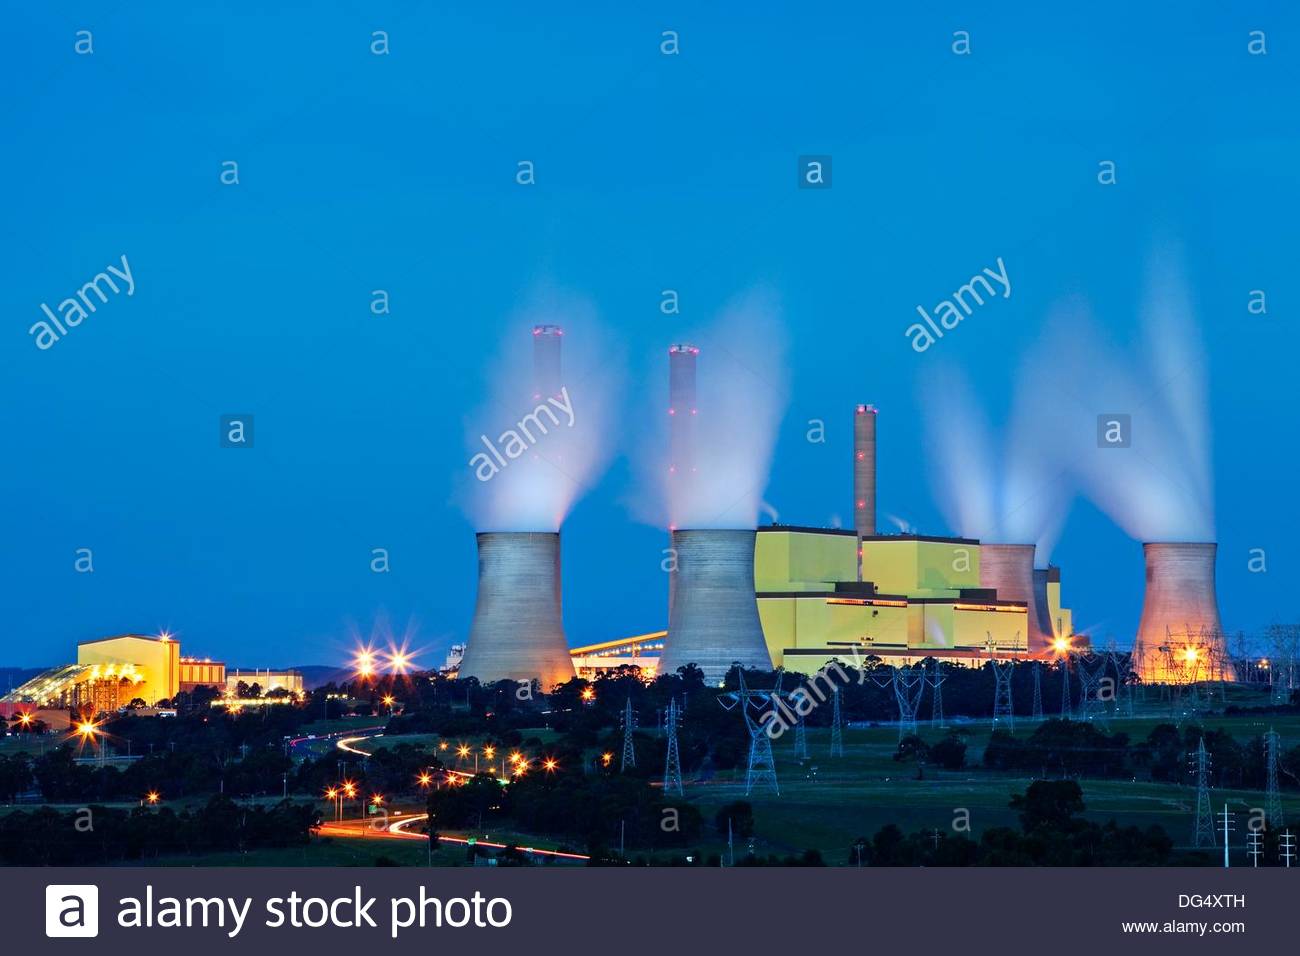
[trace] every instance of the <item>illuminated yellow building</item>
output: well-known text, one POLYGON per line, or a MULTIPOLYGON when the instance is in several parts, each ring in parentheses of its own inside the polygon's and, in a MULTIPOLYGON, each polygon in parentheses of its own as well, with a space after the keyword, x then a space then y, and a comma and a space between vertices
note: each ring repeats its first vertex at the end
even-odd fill
POLYGON ((98 667, 101 672, 120 672, 126 667, 136 679, 133 691, 123 704, 135 697, 143 698, 149 706, 161 700, 171 700, 180 688, 181 667, 179 642, 166 637, 153 637, 137 635, 125 635, 78 643, 77 664, 83 667, 98 667))
MULTIPOLYGON (((790 670, 811 674, 835 658, 847 663, 875 654, 890 663, 908 663, 928 656, 965 664, 988 658, 990 649, 999 656, 1028 656, 1028 616, 1032 611, 1024 601, 1001 600, 994 589, 980 587, 980 543, 972 539, 911 535, 869 536, 859 539, 854 531, 774 526, 759 528, 755 551, 755 584, 761 622, 773 662, 790 670)), ((1054 619, 1060 619, 1068 635, 1069 611, 1060 607, 1060 586, 1058 574, 1048 582, 1048 602, 1054 619)))

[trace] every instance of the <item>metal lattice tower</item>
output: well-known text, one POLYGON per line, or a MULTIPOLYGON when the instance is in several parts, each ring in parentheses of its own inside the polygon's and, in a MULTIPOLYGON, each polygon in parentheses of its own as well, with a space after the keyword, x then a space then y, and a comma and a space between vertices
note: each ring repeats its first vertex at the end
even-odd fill
POLYGON ((1106 675, 1106 671, 1109 661, 1105 656, 1094 660, 1095 666, 1090 670, 1087 661, 1081 657, 1076 659, 1081 688, 1079 707, 1079 719, 1086 721, 1095 720, 1104 724, 1106 720, 1106 708, 1100 694, 1100 686, 1106 675))
MULTIPOLYGON (((738 690, 720 695, 719 702, 726 710, 739 709, 745 722, 751 738, 746 783, 746 796, 750 795, 756 785, 768 785, 779 796, 779 789, 770 738, 762 721, 754 715, 765 706, 774 706, 781 698, 781 687, 785 674, 779 672, 775 687, 771 690, 749 689, 746 683, 743 669, 737 669, 738 690)), ((836 696, 836 709, 839 704, 836 696)))
POLYGON ((1060 712, 1060 717, 1067 720, 1072 718, 1070 678, 1070 658, 1068 654, 1061 658, 1058 665, 1062 678, 1062 692, 1060 712))
POLYGON ((840 691, 837 685, 832 692, 833 699, 830 756, 835 757, 843 757, 843 742, 840 697, 840 691))
POLYGON ((1267 770, 1266 801, 1266 818, 1268 826, 1274 830, 1281 828, 1285 823, 1280 798, 1278 780, 1278 755, 1280 739, 1274 728, 1270 728, 1264 739, 1266 751, 1267 770))
POLYGON ((626 702, 624 713, 622 718, 623 734, 623 744, 621 770, 625 772, 629 768, 634 768, 636 765, 633 734, 636 724, 636 718, 632 708, 630 696, 626 702))
POLYGON ((1126 657, 1119 650, 1113 638, 1108 640, 1105 653, 1115 673, 1116 685, 1116 709, 1129 717, 1133 716, 1134 710, 1133 706, 1134 700, 1133 687, 1128 681, 1130 667, 1129 663, 1123 663, 1126 657))
POLYGON ((926 678, 933 692, 931 720, 931 724, 944 730, 947 726, 943 702, 942 685, 945 679, 940 662, 932 657, 931 661, 932 666, 926 678))
POLYGON ((894 692, 899 714, 898 725, 898 736, 900 743, 906 735, 917 733, 917 714, 927 680, 926 672, 922 667, 909 665, 891 667, 889 678, 884 678, 874 672, 871 679, 880 686, 891 686, 894 692))
POLYGON ((1209 795, 1209 777, 1211 758, 1205 748, 1203 736, 1198 742, 1198 748, 1194 754, 1189 755, 1196 778, 1197 793, 1193 845, 1198 848, 1204 846, 1216 847, 1215 830, 1209 795))
POLYGON ((799 715, 795 727, 795 742, 794 755, 796 759, 805 760, 809 758, 806 731, 806 721, 804 715, 799 715))
POLYGON ((988 665, 993 671, 995 679, 995 691, 993 715, 993 725, 996 730, 1001 724, 1010 730, 1014 731, 1014 715, 1011 680, 1014 670, 1014 660, 1000 663, 993 658, 994 645, 990 634, 987 646, 990 656, 988 665))
POLYGON ((1035 663, 1033 666, 1033 691, 1032 720, 1041 722, 1044 718, 1042 700, 1041 675, 1041 664, 1035 663))
POLYGON ((667 751, 663 783, 664 793, 675 791, 679 795, 683 794, 678 737, 677 733, 680 715, 675 698, 670 698, 665 720, 665 730, 667 737, 667 751))

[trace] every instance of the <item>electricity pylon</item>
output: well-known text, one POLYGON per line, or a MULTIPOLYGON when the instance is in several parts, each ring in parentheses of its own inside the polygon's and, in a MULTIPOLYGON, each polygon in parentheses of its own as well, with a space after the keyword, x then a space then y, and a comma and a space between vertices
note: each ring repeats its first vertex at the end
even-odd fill
POLYGON ((1272 727, 1265 737, 1266 757, 1267 763, 1266 818, 1269 828, 1275 830, 1281 828, 1285 822, 1281 805, 1278 782, 1278 765, 1279 735, 1272 727))
POLYGON ((926 678, 931 687, 933 692, 931 721, 933 725, 943 729, 947 727, 943 704, 942 685, 945 679, 940 662, 935 658, 931 658, 932 666, 926 678))
POLYGON ((872 673, 872 680, 880 687, 890 686, 894 693, 899 714, 898 723, 898 738, 900 743, 905 736, 917 734, 917 714, 927 679, 925 671, 921 666, 891 666, 889 677, 882 677, 878 671, 872 673))
POLYGON ((1194 754, 1189 755, 1196 776, 1197 796, 1195 816, 1194 841, 1193 845, 1198 848, 1204 846, 1216 846, 1215 831, 1209 796, 1209 774, 1211 759, 1205 748, 1203 736, 1198 742, 1198 748, 1194 754))
POLYGON ((675 790, 678 795, 682 795, 683 791, 677 730, 680 717, 675 698, 670 698, 665 721, 665 729, 667 736, 667 751, 663 784, 664 792, 667 793, 675 790))
POLYGON ((794 755, 797 760, 805 760, 809 758, 806 731, 806 721, 804 715, 799 715, 796 722, 795 729, 795 742, 794 755))
POLYGON ((1033 691, 1032 720, 1041 722, 1044 718, 1042 700, 1041 675, 1042 664, 1036 662, 1033 666, 1033 691))
MULTIPOLYGON (((773 706, 781 699, 781 687, 785 673, 779 672, 775 687, 771 690, 752 690, 747 687, 743 669, 737 669, 739 690, 719 695, 719 702, 726 710, 739 709, 745 722, 751 738, 746 783, 746 796, 750 795, 756 784, 767 784, 779 796, 779 791, 770 737, 763 722, 754 712, 761 712, 764 705, 773 706)), ((838 716, 838 696, 836 696, 836 713, 838 716)))
POLYGON ((632 709, 632 701, 628 697, 622 719, 623 733, 623 746, 621 766, 621 770, 625 772, 629 768, 634 768, 636 764, 633 735, 636 719, 632 709))
POLYGON ((842 723, 841 718, 840 693, 839 686, 835 686, 832 691, 833 699, 830 753, 831 757, 843 757, 842 723))

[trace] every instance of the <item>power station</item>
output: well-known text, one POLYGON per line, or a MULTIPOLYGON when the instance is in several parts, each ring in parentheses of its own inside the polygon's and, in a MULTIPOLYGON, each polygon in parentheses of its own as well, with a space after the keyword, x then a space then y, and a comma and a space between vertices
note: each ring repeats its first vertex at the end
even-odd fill
MULTIPOLYGON (((478 534, 478 599, 460 673, 483 681, 540 679, 545 690, 575 675, 575 661, 584 674, 632 662, 647 672, 670 673, 687 664, 699 665, 709 682, 720 682, 732 665, 812 673, 835 660, 852 663, 873 656, 900 666, 919 664, 928 658, 973 666, 993 658, 1052 659, 1088 644, 1073 628, 1072 612, 1062 602, 1062 576, 1058 566, 1038 567, 1035 545, 908 533, 879 534, 876 522, 878 410, 870 404, 854 405, 852 454, 853 528, 849 529, 773 525, 747 528, 678 527, 677 520, 697 478, 698 347, 679 343, 669 347, 669 396, 666 458, 671 567, 667 585, 668 629, 569 651, 561 618, 559 533, 524 530, 478 534)), ((1145 543, 1146 592, 1132 665, 1146 682, 1184 682, 1228 676, 1215 590, 1215 543, 1145 543)), ((562 386, 559 326, 534 327, 535 398, 562 386)))

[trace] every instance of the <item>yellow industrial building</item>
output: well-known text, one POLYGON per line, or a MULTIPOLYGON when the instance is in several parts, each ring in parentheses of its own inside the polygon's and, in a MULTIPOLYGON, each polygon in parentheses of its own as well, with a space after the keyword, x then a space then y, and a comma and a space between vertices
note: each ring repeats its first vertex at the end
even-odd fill
POLYGON ((40 674, 0 699, 0 705, 25 705, 41 708, 65 710, 87 715, 109 713, 139 699, 149 706, 173 699, 179 691, 187 691, 201 685, 225 688, 225 667, 222 663, 181 657, 179 643, 169 636, 122 635, 78 643, 76 663, 62 665, 40 674))
MULTIPOLYGON (((755 551, 755 585, 761 623, 774 666, 812 674, 833 659, 849 662, 875 654, 890 663, 912 663, 926 656, 968 664, 990 655, 1028 657, 1029 602, 1001 600, 995 591, 980 586, 980 544, 977 540, 905 534, 861 537, 849 530, 771 526, 758 529, 755 551)), ((1061 607, 1059 575, 1048 576, 1046 608, 1057 633, 1070 634, 1070 611, 1061 607)))

